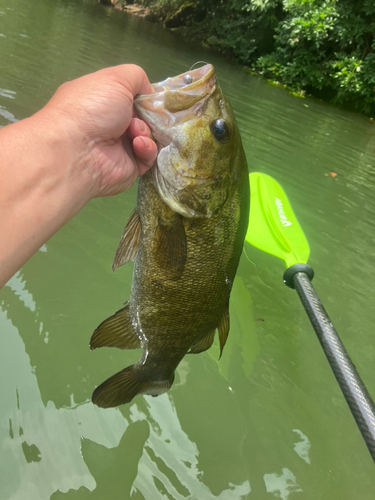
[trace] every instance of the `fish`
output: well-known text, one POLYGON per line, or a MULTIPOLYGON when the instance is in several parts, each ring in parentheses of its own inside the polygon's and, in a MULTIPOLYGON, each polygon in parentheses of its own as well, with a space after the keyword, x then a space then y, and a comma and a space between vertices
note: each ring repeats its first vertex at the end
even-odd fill
POLYGON ((115 253, 112 270, 134 260, 134 266, 130 300, 118 311, 99 325, 92 335, 90 342, 91 350, 101 347, 116 347, 122 349, 143 349, 141 359, 136 363, 111 376, 95 389, 92 396, 93 403, 104 408, 113 407, 131 402, 136 395, 161 395, 171 388, 177 367, 187 353, 198 354, 210 348, 218 331, 221 356, 229 331, 229 298, 242 251, 248 224, 250 194, 247 163, 238 128, 232 109, 217 80, 214 68, 210 63, 153 85, 155 93, 135 96, 134 107, 137 116, 149 125, 158 148, 156 164, 138 179, 137 204, 128 221, 115 253))

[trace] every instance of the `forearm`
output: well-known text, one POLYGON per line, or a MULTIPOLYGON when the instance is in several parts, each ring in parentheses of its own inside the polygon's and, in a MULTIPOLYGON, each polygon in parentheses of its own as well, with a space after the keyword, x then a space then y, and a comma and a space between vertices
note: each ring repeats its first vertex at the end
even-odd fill
POLYGON ((76 150, 72 149, 63 127, 59 127, 56 121, 58 117, 45 116, 46 112, 43 110, 30 118, 0 129, 0 198, 1 202, 0 221, 0 287, 57 231, 83 207, 92 196, 92 180, 87 172, 78 166, 81 160, 76 150))

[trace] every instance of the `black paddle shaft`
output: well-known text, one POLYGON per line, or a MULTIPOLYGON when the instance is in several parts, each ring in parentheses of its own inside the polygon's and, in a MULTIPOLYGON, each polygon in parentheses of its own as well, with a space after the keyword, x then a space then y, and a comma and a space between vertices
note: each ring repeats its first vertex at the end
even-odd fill
MULTIPOLYGON (((306 311, 312 325, 317 335, 328 360, 335 376, 348 404, 350 409, 372 457, 375 463, 375 406, 368 392, 337 333, 317 294, 311 283, 309 276, 301 270, 303 272, 289 273, 291 279, 289 283, 284 279, 287 285, 295 288, 306 311), (294 286, 291 286, 291 280, 294 286)), ((286 273, 292 269, 293 268, 289 268, 286 273)))

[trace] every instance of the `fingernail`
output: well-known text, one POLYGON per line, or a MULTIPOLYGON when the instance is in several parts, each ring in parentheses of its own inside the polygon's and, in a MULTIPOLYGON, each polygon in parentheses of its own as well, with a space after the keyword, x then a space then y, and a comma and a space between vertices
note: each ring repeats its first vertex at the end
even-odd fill
POLYGON ((141 133, 146 133, 147 131, 147 127, 144 121, 143 121, 139 119, 137 119, 139 125, 139 129, 141 133))
POLYGON ((139 136, 142 141, 145 148, 149 148, 150 147, 150 143, 149 142, 145 137, 141 136, 139 136))

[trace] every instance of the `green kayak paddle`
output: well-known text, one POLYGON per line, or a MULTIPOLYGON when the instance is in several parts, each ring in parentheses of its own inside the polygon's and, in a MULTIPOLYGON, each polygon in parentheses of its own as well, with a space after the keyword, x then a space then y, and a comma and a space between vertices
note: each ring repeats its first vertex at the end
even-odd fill
POLYGON ((314 276, 314 271, 307 263, 310 252, 309 245, 293 211, 285 192, 275 180, 266 174, 256 172, 249 174, 251 194, 249 227, 246 236, 246 241, 257 248, 281 259, 285 262, 286 268, 283 278, 286 285, 291 288, 296 289, 335 376, 373 459, 375 463, 375 406, 370 396, 311 283, 314 276))

